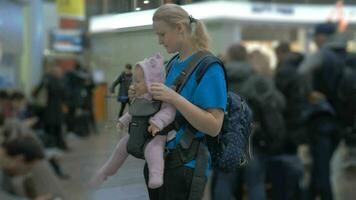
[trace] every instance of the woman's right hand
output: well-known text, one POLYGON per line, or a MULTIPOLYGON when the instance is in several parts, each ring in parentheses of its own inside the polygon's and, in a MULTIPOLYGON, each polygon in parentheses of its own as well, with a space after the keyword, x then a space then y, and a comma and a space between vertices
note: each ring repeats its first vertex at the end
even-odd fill
POLYGON ((134 85, 130 85, 128 92, 128 97, 131 99, 136 97, 136 89, 134 85))

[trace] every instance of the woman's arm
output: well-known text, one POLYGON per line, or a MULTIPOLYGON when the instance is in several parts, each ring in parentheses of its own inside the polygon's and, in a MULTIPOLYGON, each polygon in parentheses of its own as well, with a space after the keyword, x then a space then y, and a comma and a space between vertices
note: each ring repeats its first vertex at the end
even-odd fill
POLYGON ((163 102, 162 102, 160 110, 150 118, 150 122, 157 126, 160 130, 172 123, 174 121, 176 113, 176 111, 173 105, 163 102))
POLYGON ((172 104, 194 128, 201 132, 205 133, 211 136, 217 136, 220 131, 223 122, 224 114, 223 110, 219 109, 210 109, 204 110, 193 104, 170 88, 160 83, 152 83, 151 90, 154 98, 172 104))
POLYGON ((223 122, 224 117, 224 113, 223 110, 219 109, 209 109, 205 110, 200 108, 193 104, 183 97, 177 93, 177 97, 173 99, 172 103, 180 112, 183 116, 193 127, 201 132, 202 132, 214 137, 217 136, 221 129, 223 122))

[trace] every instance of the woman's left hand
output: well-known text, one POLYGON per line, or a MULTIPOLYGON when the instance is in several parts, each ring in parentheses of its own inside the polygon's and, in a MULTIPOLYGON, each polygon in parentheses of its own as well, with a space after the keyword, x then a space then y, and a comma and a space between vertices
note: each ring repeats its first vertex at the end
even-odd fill
POLYGON ((178 93, 177 93, 172 89, 168 87, 164 84, 160 83, 153 83, 151 86, 151 92, 154 99, 159 100, 164 102, 173 104, 173 100, 177 98, 178 93))

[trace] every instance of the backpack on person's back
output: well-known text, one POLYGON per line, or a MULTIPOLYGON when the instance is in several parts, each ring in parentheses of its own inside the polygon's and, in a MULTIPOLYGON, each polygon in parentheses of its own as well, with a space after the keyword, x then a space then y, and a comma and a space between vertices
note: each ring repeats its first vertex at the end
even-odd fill
MULTIPOLYGON (((322 67, 317 72, 321 75, 316 75, 318 79, 314 82, 324 87, 320 87, 322 92, 326 95, 327 99, 329 100, 335 111, 341 125, 347 142, 349 137, 356 134, 356 65, 356 54, 353 54, 345 52, 339 52, 335 50, 329 49, 323 50, 322 59, 322 67)), ((356 139, 351 139, 355 141, 356 146, 356 139)))
POLYGON ((343 68, 341 77, 337 87, 338 88, 337 97, 338 101, 338 105, 336 108, 336 110, 340 118, 344 121, 346 125, 356 125, 356 55, 354 54, 348 54, 346 60, 345 64, 343 68))
POLYGON ((286 137, 286 150, 289 152, 295 152, 297 146, 305 143, 309 140, 309 136, 306 133, 306 121, 308 116, 306 116, 306 109, 310 109, 307 99, 306 90, 302 83, 303 83, 302 77, 297 73, 298 67, 303 58, 302 54, 294 53, 289 56, 290 59, 280 63, 275 73, 274 80, 276 87, 284 96, 286 104, 283 114, 286 126, 288 130, 286 137))
MULTIPOLYGON (((213 167, 223 171, 230 172, 236 171, 250 159, 250 140, 252 124, 252 114, 251 110, 245 101, 238 95, 232 92, 228 92, 227 105, 226 111, 224 117, 224 121, 222 129, 217 137, 205 136, 205 140, 212 158, 213 167)), ((193 59, 187 68, 185 76, 180 81, 179 88, 183 88, 185 82, 195 70, 197 70, 196 77, 195 77, 198 84, 204 74, 212 64, 216 63, 223 67, 226 80, 226 72, 223 64, 220 59, 207 52, 198 52, 193 59)), ((192 141, 185 141, 185 138, 192 140, 189 136, 187 137, 183 136, 181 140, 181 144, 190 144, 192 141)), ((176 57, 175 55, 167 65, 167 71, 169 71, 173 61, 176 57)))
POLYGON ((264 76, 253 71, 252 66, 244 62, 231 62, 226 66, 229 72, 228 79, 229 84, 234 92, 238 92, 249 104, 253 112, 254 129, 253 140, 255 147, 262 150, 267 153, 274 153, 281 150, 281 148, 284 144, 285 128, 285 123, 282 111, 284 108, 284 97, 276 88, 272 80, 264 76))
POLYGON ((336 107, 336 111, 339 117, 342 121, 345 128, 344 138, 347 145, 350 146, 356 147, 356 54, 348 54, 347 59, 345 63, 345 67, 343 70, 342 76, 338 85, 338 103, 336 107))
POLYGON ((244 83, 245 88, 241 88, 244 94, 254 113, 254 117, 255 127, 254 133, 253 140, 257 147, 258 148, 270 154, 279 153, 283 148, 286 131, 285 125, 285 121, 283 115, 283 110, 285 106, 285 102, 284 97, 277 89, 272 81, 265 77, 261 75, 257 74, 252 74, 247 80, 245 84, 244 83))

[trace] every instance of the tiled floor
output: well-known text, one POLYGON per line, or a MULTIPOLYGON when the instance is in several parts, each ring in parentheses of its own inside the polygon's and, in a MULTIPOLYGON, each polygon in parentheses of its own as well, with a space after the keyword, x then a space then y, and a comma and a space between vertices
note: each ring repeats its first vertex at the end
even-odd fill
MULTIPOLYGON (((86 186, 93 173, 108 159, 117 142, 122 136, 114 127, 114 122, 102 127, 99 135, 91 135, 90 137, 83 139, 70 136, 67 137, 71 151, 66 153, 62 161, 62 165, 66 172, 70 174, 71 178, 65 181, 62 181, 64 189, 68 192, 69 200, 148 200, 148 196, 143 177, 142 172, 144 161, 131 157, 129 157, 117 174, 109 178, 99 189, 89 191, 86 186)), ((347 176, 351 177, 350 182, 351 184, 335 179, 336 183, 350 185, 351 189, 349 193, 354 195, 355 171, 347 172, 347 176)), ((207 189, 203 200, 209 200, 209 189, 207 189)), ((333 168, 338 165, 333 164, 333 168)), ((339 199, 348 199, 347 197, 339 199)), ((336 176, 332 178, 337 178, 336 176)), ((341 180, 346 180, 345 178, 341 180)))
POLYGON ((99 135, 92 135, 88 138, 82 139, 71 136, 67 137, 71 150, 64 157, 62 164, 65 171, 70 174, 71 178, 68 180, 62 182, 65 189, 73 200, 115 200, 119 199, 126 200, 143 200, 148 199, 147 193, 142 173, 144 163, 143 160, 138 160, 130 156, 115 176, 109 178, 101 187, 96 190, 88 191, 87 183, 94 172, 109 157, 112 150, 121 136, 113 127, 105 126, 99 135))

